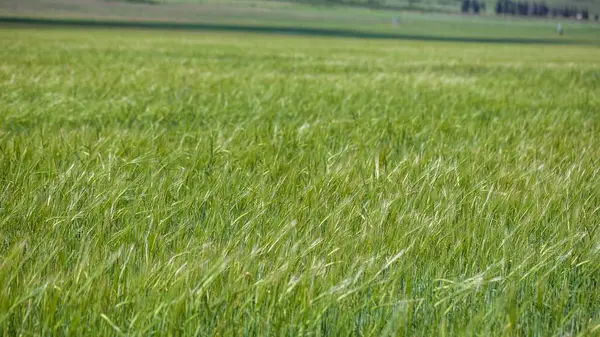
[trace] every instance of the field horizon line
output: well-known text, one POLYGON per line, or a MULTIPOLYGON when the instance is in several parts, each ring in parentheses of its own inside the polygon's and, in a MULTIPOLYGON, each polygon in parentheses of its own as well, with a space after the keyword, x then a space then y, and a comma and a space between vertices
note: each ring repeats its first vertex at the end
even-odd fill
POLYGON ((130 21, 87 18, 83 19, 77 18, 40 18, 30 17, 0 16, 0 27, 15 25, 38 26, 73 27, 88 28, 113 28, 136 29, 201 31, 243 32, 248 33, 331 37, 365 39, 423 41, 438 42, 488 43, 493 44, 537 44, 560 45, 589 45, 589 42, 582 41, 536 38, 501 37, 450 36, 390 33, 332 28, 264 25, 233 24, 223 23, 205 23, 141 20, 130 21))

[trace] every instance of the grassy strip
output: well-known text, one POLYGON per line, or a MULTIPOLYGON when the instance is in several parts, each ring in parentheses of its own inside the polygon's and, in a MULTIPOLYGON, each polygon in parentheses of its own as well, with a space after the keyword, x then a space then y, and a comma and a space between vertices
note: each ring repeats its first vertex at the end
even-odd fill
POLYGON ((253 25, 217 23, 188 23, 166 22, 102 20, 84 19, 64 19, 42 18, 12 17, 0 17, 0 23, 18 25, 77 27, 83 28, 87 27, 98 28, 136 28, 141 29, 214 31, 297 35, 365 39, 384 39, 446 42, 516 44, 570 44, 589 43, 588 41, 553 38, 555 39, 533 38, 474 36, 464 36, 422 35, 391 33, 329 28, 298 27, 284 26, 270 26, 259 24, 253 25))

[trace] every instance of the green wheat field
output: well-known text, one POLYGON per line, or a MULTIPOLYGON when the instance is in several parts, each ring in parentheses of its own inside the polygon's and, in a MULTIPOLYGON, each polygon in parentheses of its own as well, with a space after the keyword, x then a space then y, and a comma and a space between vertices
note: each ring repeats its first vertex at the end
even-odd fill
POLYGON ((600 49, 597 45, 515 44, 353 39, 238 33, 3 27, 0 34, 0 336, 600 336, 600 49))

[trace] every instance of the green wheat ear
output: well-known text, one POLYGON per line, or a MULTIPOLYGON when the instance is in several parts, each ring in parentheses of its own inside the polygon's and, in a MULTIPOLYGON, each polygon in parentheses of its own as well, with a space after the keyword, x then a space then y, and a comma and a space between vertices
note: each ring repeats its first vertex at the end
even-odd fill
MULTIPOLYGON (((0 336, 354 336, 595 336, 600 330, 599 255, 600 131, 600 49, 582 43, 594 26, 569 24, 568 46, 553 44, 516 44, 357 39, 206 32, 0 27, 0 336)), ((465 21, 449 18, 464 35, 477 26, 492 35, 529 34, 537 38, 555 38, 552 24, 541 22, 465 21)), ((407 13, 397 30, 430 29, 431 16, 407 13)), ((380 20, 389 27, 389 15, 380 20)))

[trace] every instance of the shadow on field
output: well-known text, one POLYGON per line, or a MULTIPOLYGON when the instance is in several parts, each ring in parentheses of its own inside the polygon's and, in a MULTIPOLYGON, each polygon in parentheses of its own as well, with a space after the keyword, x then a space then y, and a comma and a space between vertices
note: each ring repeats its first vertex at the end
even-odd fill
POLYGON ((153 29, 211 31, 238 32, 261 33, 331 37, 377 39, 426 41, 480 43, 502 43, 525 44, 576 44, 579 42, 566 40, 548 39, 514 38, 468 37, 436 36, 426 35, 381 33, 351 30, 319 28, 297 27, 259 26, 228 24, 196 23, 178 23, 139 21, 105 21, 86 19, 52 19, 30 18, 0 17, 0 24, 34 25, 43 26, 82 27, 109 28, 132 28, 153 29))

